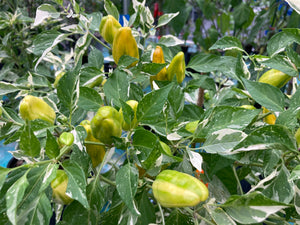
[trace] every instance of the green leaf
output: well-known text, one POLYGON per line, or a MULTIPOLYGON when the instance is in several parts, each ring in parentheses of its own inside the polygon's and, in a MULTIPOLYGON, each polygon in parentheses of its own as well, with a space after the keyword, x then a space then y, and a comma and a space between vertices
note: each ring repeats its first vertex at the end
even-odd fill
POLYGON ((272 38, 268 41, 267 50, 267 51, 270 57, 272 57, 277 54, 283 51, 290 45, 295 42, 299 44, 300 44, 300 29, 294 28, 288 28, 284 29, 280 32, 271 37, 272 38))
POLYGON ((299 75, 299 71, 294 67, 296 66, 292 64, 288 58, 280 55, 275 55, 275 56, 267 60, 265 60, 261 61, 261 64, 281 71, 284 72, 284 73, 294 77, 298 77, 299 75))
POLYGON ((218 25, 220 28, 223 35, 230 29, 230 14, 225 12, 223 13, 219 16, 217 17, 217 21, 218 25))
POLYGON ((39 34, 34 38, 32 46, 31 45, 30 49, 33 53, 34 54, 38 56, 42 55, 44 51, 52 46, 54 42, 61 34, 60 32, 52 30, 48 30, 50 31, 46 31, 39 34))
POLYGON ((178 12, 174 13, 168 13, 163 15, 159 17, 157 26, 155 27, 157 28, 163 26, 167 24, 175 17, 180 13, 178 12))
POLYGON ((158 44, 167 46, 168 47, 180 45, 184 44, 184 41, 183 41, 172 35, 165 35, 161 37, 158 43, 158 44))
POLYGON ((0 84, 0 95, 4 95, 15 92, 21 90, 18 87, 10 83, 5 82, 1 81, 0 84))
POLYGON ((77 105, 81 108, 86 110, 88 111, 92 111, 96 112, 103 104, 102 98, 101 97, 97 91, 91 88, 87 87, 80 87, 79 92, 79 97, 77 105))
POLYGON ((75 89, 76 87, 77 80, 77 76, 71 72, 68 71, 63 77, 59 80, 57 88, 57 96, 63 105, 69 109, 71 108, 73 103, 74 103, 74 97, 76 93, 75 89))
POLYGON ((164 223, 167 225, 194 225, 194 223, 190 216, 182 213, 178 210, 176 209, 171 212, 171 213, 166 219, 165 217, 166 222, 164 223))
POLYGON ((9 173, 11 169, 6 168, 2 167, 0 167, 0 191, 4 183, 8 173, 9 173))
POLYGON ((17 225, 17 208, 20 202, 22 201, 25 191, 29 184, 27 178, 27 173, 25 173, 22 177, 15 182, 8 190, 6 194, 7 215, 13 225, 17 225))
POLYGON ((289 180, 296 180, 300 179, 300 165, 298 165, 292 170, 289 180))
POLYGON ((230 78, 234 79, 239 80, 239 77, 235 70, 236 68, 237 61, 238 59, 234 57, 230 56, 219 56, 211 54, 209 54, 199 53, 192 57, 187 66, 187 68, 190 68, 196 70, 197 72, 206 73, 216 71, 222 72, 222 73, 230 78))
POLYGON ((68 184, 66 192, 67 195, 81 203, 84 207, 88 209, 89 207, 86 194, 86 179, 85 174, 81 167, 76 163, 73 161, 66 161, 63 163, 63 167, 68 176, 68 184))
POLYGON ((88 210, 82 206, 83 205, 76 201, 74 201, 69 205, 67 206, 63 213, 63 224, 81 225, 84 224, 97 224, 97 218, 89 215, 89 210, 88 210))
POLYGON ((238 28, 247 27, 250 25, 253 19, 255 14, 254 14, 253 10, 249 5, 245 3, 240 3, 236 8, 235 6, 233 14, 235 26, 238 28))
POLYGON ((136 114, 137 118, 138 121, 143 122, 152 121, 156 121, 161 113, 163 109, 163 107, 170 91, 172 87, 172 85, 171 84, 159 89, 151 92, 145 95, 138 105, 136 114))
POLYGON ((55 18, 53 19, 59 18, 60 14, 57 11, 52 5, 48 4, 42 4, 37 8, 36 13, 35 20, 33 26, 37 26, 41 24, 44 21, 49 18, 55 18))
POLYGON ((186 105, 188 104, 184 105, 184 108, 180 118, 181 119, 184 121, 191 121, 202 120, 204 114, 204 110, 200 107, 194 104, 192 104, 186 105))
POLYGON ((156 160, 160 157, 161 153, 160 149, 159 148, 159 140, 157 136, 151 132, 144 129, 137 129, 134 134, 133 137, 133 145, 136 150, 140 151, 140 154, 137 155, 140 161, 143 168, 147 169, 147 170, 151 168, 155 165, 156 160))
POLYGON ((224 106, 218 106, 214 108, 212 112, 209 116, 210 117, 206 119, 200 124, 195 132, 194 136, 198 138, 205 138, 207 134, 212 133, 215 131, 223 129, 229 129, 242 130, 246 128, 255 118, 259 114, 260 110, 249 110, 238 107, 224 106))
POLYGON ((216 153, 220 154, 225 153, 225 154, 229 152, 242 140, 247 136, 244 132, 237 130, 225 128, 224 129, 218 130, 209 134, 204 144, 203 143, 203 148, 206 152, 211 153, 216 153))
MULTIPOLYGON (((94 12, 90 14, 88 14, 86 15, 89 20, 91 19, 92 20, 89 28, 91 29, 89 30, 95 31, 99 31, 99 26, 101 22, 102 17, 102 13, 100 12, 94 12)), ((92 47, 91 45, 90 47, 92 47)))
POLYGON ((171 115, 176 119, 180 116, 184 108, 185 99, 184 98, 184 93, 181 87, 176 85, 174 85, 172 89, 170 91, 168 95, 168 102, 170 107, 171 115))
POLYGON ((118 67, 122 67, 126 68, 128 67, 133 63, 137 62, 138 60, 137 58, 127 55, 122 55, 118 62, 118 67))
POLYGON ((150 201, 150 199, 148 196, 148 192, 145 188, 145 191, 143 191, 141 198, 138 203, 140 212, 142 216, 140 216, 138 220, 137 225, 152 224, 156 222, 156 218, 154 206, 150 201))
POLYGON ((47 130, 47 137, 46 141, 45 152, 50 159, 55 158, 59 155, 60 151, 58 144, 56 139, 48 129, 47 130))
POLYGON ((111 208, 107 211, 101 214, 101 219, 99 224, 102 225, 113 225, 118 224, 119 221, 122 216, 122 213, 124 208, 124 204, 122 203, 123 204, 119 204, 111 208))
POLYGON ((90 205, 90 209, 87 209, 82 206, 78 201, 74 201, 69 205, 66 207, 63 213, 63 222, 66 224, 78 225, 87 224, 98 224, 100 220, 100 213, 99 213, 104 204, 104 194, 100 184, 100 180, 99 179, 95 179, 87 186, 88 200, 90 205))
POLYGON ((104 2, 104 6, 105 10, 107 13, 107 14, 112 15, 118 22, 119 20, 119 14, 118 10, 112 1, 109 0, 105 0, 104 2))
POLYGON ((119 70, 115 70, 113 74, 109 77, 107 81, 104 85, 104 91, 105 95, 110 103, 119 106, 117 107, 121 107, 121 104, 119 100, 120 99, 127 102, 128 98, 129 78, 126 73, 119 70))
POLYGON ((162 10, 165 13, 173 13, 180 12, 168 25, 172 26, 172 27, 175 31, 176 35, 180 35, 179 34, 182 30, 185 24, 186 24, 192 10, 192 8, 191 4, 184 0, 176 0, 176 4, 174 4, 174 1, 170 0, 168 0, 164 2, 162 10))
POLYGON ((101 85, 101 83, 103 80, 103 73, 100 69, 93 67, 82 67, 80 70, 79 74, 80 76, 80 86, 94 87, 95 86, 101 85))
POLYGON ((229 50, 235 49, 236 50, 240 51, 244 51, 241 43, 238 38, 229 36, 226 36, 220 39, 209 48, 209 50, 216 50, 220 49, 224 51, 229 50))
POLYGON ((201 87, 201 88, 211 90, 214 92, 216 92, 216 86, 213 78, 208 77, 210 76, 204 75, 200 75, 196 77, 195 78, 195 79, 190 80, 186 85, 186 89, 197 89, 201 87))
POLYGON ((20 147, 22 151, 23 149, 24 154, 29 155, 27 156, 35 157, 39 155, 40 153, 41 148, 39 140, 37 138, 33 132, 29 125, 25 126, 24 130, 21 135, 20 138, 20 147))
MULTIPOLYGON (((90 53, 89 51, 88 58, 88 66, 90 67, 94 67, 100 70, 102 67, 104 62, 104 58, 102 52, 98 49, 92 46, 91 45, 90 53)), ((98 28, 99 30, 99 27, 98 28)))
POLYGON ((36 221, 31 224, 36 224, 37 219, 40 219, 42 224, 48 224, 52 215, 52 211, 51 206, 49 199, 52 196, 49 196, 50 190, 50 183, 56 175, 55 172, 59 166, 51 163, 51 164, 40 165, 40 166, 31 169, 27 171, 27 175, 28 185, 25 191, 24 196, 22 200, 18 205, 17 212, 17 224, 20 225, 27 224, 28 221, 36 221))
POLYGON ((125 102, 121 100, 120 101, 120 102, 122 106, 121 108, 122 108, 123 117, 125 122, 128 124, 129 124, 133 121, 135 114, 133 110, 130 105, 129 105, 125 102))
POLYGON ((252 192, 252 193, 241 196, 236 195, 232 196, 222 205, 219 206, 224 209, 228 215, 238 222, 242 224, 246 224, 259 223, 263 221, 270 216, 283 209, 288 206, 283 203, 274 201, 257 192, 252 192))
POLYGON ((91 216, 97 217, 98 215, 99 217, 99 213, 105 204, 106 203, 105 201, 104 188, 101 186, 100 181, 99 179, 95 179, 90 183, 88 184, 87 189, 87 196, 91 211, 90 212, 91 216))
POLYGON ((286 127, 279 125, 269 125, 257 129, 252 132, 240 143, 234 148, 233 152, 240 152, 256 150, 261 150, 274 149, 286 151, 287 150, 297 152, 297 146, 295 138, 293 134, 286 127))
POLYGON ((129 208, 130 212, 134 214, 135 215, 140 215, 140 213, 136 207, 136 206, 134 202, 134 197, 136 193, 138 184, 138 172, 137 168, 132 166, 129 163, 124 166, 120 168, 116 175, 116 187, 119 194, 121 198, 127 206, 129 208))
MULTIPOLYGON (((41 195, 36 196, 36 197, 31 203, 28 207, 28 209, 32 210, 32 211, 29 217, 30 223, 31 224, 49 224, 50 222, 50 220, 53 214, 51 204, 46 194, 44 193, 39 194, 41 195)), ((18 220, 22 222, 18 222, 19 225, 24 224, 25 224, 24 218, 20 218, 20 220, 18 220)))
POLYGON ((155 75, 161 71, 167 64, 168 63, 143 63, 142 66, 142 71, 151 75, 155 75))
POLYGON ((280 89, 269 84, 251 81, 249 80, 243 79, 243 81, 245 85, 247 90, 253 99, 260 104, 269 110, 277 111, 282 112, 285 104, 285 98, 284 94, 280 91, 280 89))
MULTIPOLYGON (((75 51, 74 58, 75 64, 78 70, 81 68, 82 58, 85 54, 87 50, 90 45, 92 38, 87 31, 86 33, 77 40, 75 47, 75 51)), ((76 72, 76 67, 75 70, 76 72)))
MULTIPOLYGON (((78 164, 84 172, 86 176, 88 176, 89 170, 90 161, 90 157, 87 152, 82 150, 78 145, 73 145, 72 147, 72 151, 71 158, 70 156, 71 161, 76 162, 76 164, 78 164)), ((76 127, 76 129, 77 135, 78 133, 84 131, 82 130, 83 128, 85 132, 85 128, 80 126, 76 127), (82 131, 79 131, 80 130, 82 131)), ((81 142, 83 143, 82 139, 81 142)))
POLYGON ((67 37, 71 34, 64 33, 60 33, 56 31, 45 31, 44 33, 37 35, 38 36, 34 39, 33 44, 29 50, 32 50, 34 54, 39 56, 40 54, 40 58, 37 61, 34 68, 36 71, 40 62, 45 58, 47 54, 53 50, 60 42, 67 40, 67 37))
POLYGON ((277 172, 273 179, 272 179, 270 183, 270 179, 264 179, 267 181, 263 184, 258 187, 263 189, 260 191, 267 197, 275 201, 288 204, 293 199, 294 195, 294 183, 291 181, 289 181, 290 174, 287 168, 283 165, 282 165, 279 171, 277 169, 277 172))
POLYGON ((210 215, 216 224, 221 225, 236 225, 235 221, 221 208, 219 207, 214 207, 209 205, 208 204, 207 209, 210 215))
POLYGON ((39 194, 45 191, 49 186, 51 182, 56 176, 56 172, 59 166, 57 165, 59 164, 49 163, 48 165, 40 170, 41 174, 41 178, 39 178, 40 186, 38 191, 36 192, 39 194))
POLYGON ((143 97, 144 93, 142 88, 138 85, 134 83, 130 83, 129 96, 128 100, 129 99, 135 99, 139 102, 143 97))

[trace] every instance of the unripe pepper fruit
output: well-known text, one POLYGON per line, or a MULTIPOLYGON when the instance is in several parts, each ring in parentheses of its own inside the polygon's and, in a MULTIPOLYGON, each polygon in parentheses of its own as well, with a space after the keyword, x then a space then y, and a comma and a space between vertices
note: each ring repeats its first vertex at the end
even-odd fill
MULTIPOLYGON (((105 146, 101 145, 91 144, 85 144, 87 153, 88 153, 90 157, 92 162, 93 168, 95 168, 102 162, 105 155, 105 146)), ((90 121, 88 120, 85 120, 81 121, 80 125, 84 127, 87 133, 87 136, 85 140, 86 141, 96 142, 101 143, 98 139, 95 138, 92 134, 90 123, 90 121)))
POLYGON ((58 142, 59 140, 59 144, 63 145, 70 146, 73 144, 74 140, 74 135, 70 132, 63 132, 59 137, 58 142))
POLYGON ((113 44, 113 41, 116 34, 118 30, 118 29, 122 27, 118 21, 111 15, 107 15, 102 18, 99 28, 99 32, 104 39, 104 40, 110 44, 113 44))
POLYGON ((56 115, 54 109, 47 104, 43 99, 30 95, 28 95, 24 97, 20 103, 19 111, 21 116, 23 120, 30 120, 41 119, 50 123, 53 124, 56 118, 56 115))
POLYGON ((99 109, 91 121, 91 125, 92 135, 103 143, 106 144, 111 144, 113 141, 112 136, 119 137, 121 136, 122 132, 122 117, 120 113, 114 108, 110 106, 104 106, 99 108, 99 109))
POLYGON ((122 107, 119 111, 123 119, 122 124, 122 126, 123 130, 127 131, 136 127, 138 123, 137 121, 136 114, 137 109, 138 105, 138 102, 135 100, 130 100, 126 101, 126 105, 127 103, 132 109, 134 113, 134 117, 130 124, 126 123, 123 117, 123 114, 122 107))
POLYGON ((295 137, 297 142, 298 148, 300 145, 300 128, 298 128, 295 134, 295 137))
POLYGON ((52 180, 51 184, 52 192, 53 190, 52 194, 54 201, 60 204, 67 205, 69 204, 74 200, 66 194, 67 187, 68 181, 68 177, 65 171, 60 169, 56 171, 56 176, 54 180, 52 180))
POLYGON ((180 84, 184 80, 185 76, 185 60, 184 53, 181 51, 174 56, 168 68, 167 69, 167 76, 169 81, 172 81, 174 76, 176 75, 177 82, 180 84))
MULTIPOLYGON (((286 85, 286 83, 293 77, 286 74, 281 71, 274 69, 270 69, 261 76, 258 81, 262 83, 266 83, 274 86, 280 88, 286 85)), ((272 125, 275 124, 276 120, 276 116, 274 114, 270 114, 272 115, 269 115, 264 118, 264 122, 265 122, 272 125)), ((262 107, 263 109, 263 113, 267 113, 270 111, 264 107, 262 107)))
POLYGON ((156 178, 152 185, 152 188, 155 199, 164 207, 190 207, 195 206, 201 202, 206 200, 209 196, 209 192, 205 184, 199 180, 192 176, 184 173, 173 170, 163 170, 156 178))
MULTIPOLYGON (((163 55, 163 50, 160 46, 156 46, 156 47, 153 53, 152 58, 152 62, 154 63, 158 63, 162 64, 165 63, 164 54, 163 55)), ((153 76, 150 77, 150 83, 152 88, 152 84, 153 80, 164 81, 164 80, 168 80, 167 73, 167 69, 165 66, 157 75, 153 76)))
POLYGON ((276 87, 281 88, 293 77, 291 76, 290 76, 278 70, 274 69, 270 69, 261 76, 258 81, 262 83, 266 83, 272 85, 276 87))
MULTIPOLYGON (((120 58, 124 55, 126 55, 139 59, 139 51, 137 45, 137 43, 133 35, 130 27, 122 27, 120 28, 119 28, 115 36, 113 41, 112 52, 113 58, 116 64, 118 64, 120 58)), ((131 67, 135 65, 138 61, 133 62, 129 67, 131 67)))

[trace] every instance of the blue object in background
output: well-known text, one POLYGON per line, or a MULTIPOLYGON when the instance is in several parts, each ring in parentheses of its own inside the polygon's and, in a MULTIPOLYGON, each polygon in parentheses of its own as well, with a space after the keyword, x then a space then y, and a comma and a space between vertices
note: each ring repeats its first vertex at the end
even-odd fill
POLYGON ((5 167, 6 168, 8 163, 12 157, 13 157, 11 153, 8 152, 10 151, 14 151, 16 146, 16 143, 11 143, 7 145, 3 145, 4 141, 3 139, 1 142, 0 140, 0 157, 1 161, 0 159, 1 164, 0 165, 1 167, 5 167))
POLYGON ((124 24, 124 18, 122 17, 125 17, 128 22, 130 18, 130 15, 128 14, 122 15, 122 13, 119 17, 119 22, 123 28, 124 24))

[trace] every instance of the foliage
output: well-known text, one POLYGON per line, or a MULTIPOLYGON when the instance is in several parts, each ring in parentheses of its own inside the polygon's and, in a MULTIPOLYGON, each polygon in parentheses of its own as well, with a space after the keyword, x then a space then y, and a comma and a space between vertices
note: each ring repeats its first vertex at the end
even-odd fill
MULTIPOLYGON (((202 222, 208 224, 284 224, 300 222, 300 174, 298 145, 294 135, 300 126, 299 121, 300 92, 297 83, 300 61, 296 48, 300 43, 300 30, 296 28, 286 28, 269 38, 265 54, 249 54, 244 48, 240 39, 234 36, 224 36, 209 46, 210 53, 198 53, 187 63, 185 72, 188 77, 181 85, 175 81, 154 81, 153 90, 149 90, 149 80, 169 64, 184 42, 171 34, 162 36, 158 43, 148 42, 149 37, 176 17, 177 13, 163 14, 155 25, 150 9, 143 3, 133 0, 133 13, 127 23, 131 28, 139 48, 140 56, 137 64, 128 68, 137 59, 122 55, 117 66, 109 60, 114 69, 102 68, 109 58, 103 56, 107 48, 110 53, 112 47, 102 41, 98 32, 102 17, 107 14, 118 16, 119 12, 111 1, 104 0, 105 11, 87 13, 75 0, 67 3, 58 0, 38 6, 34 20, 17 7, 15 12, 2 11, 0 17, 1 54, 0 95, 9 99, 0 103, 1 115, 0 139, 7 143, 18 142, 16 150, 11 153, 24 163, 20 166, 12 168, 0 168, 0 224, 49 224, 50 220, 60 225, 69 224, 196 224, 202 222), (157 203, 152 192, 152 184, 158 174, 165 169, 173 170, 192 175, 208 184, 209 199, 193 207, 173 208, 163 207, 157 203), (121 111, 128 125, 136 118, 138 126, 123 132, 120 138, 114 137, 111 145, 87 140, 88 134, 84 126, 79 124, 85 119, 90 120, 102 105, 111 106, 121 111), (28 95, 39 96, 56 111, 56 120, 54 124, 40 119, 24 121, 19 114, 19 104, 22 98, 28 95), (66 172, 68 179, 66 194, 74 200, 67 207, 53 201, 51 184, 60 168, 66 172), (279 70, 293 77, 284 90, 258 81, 259 77, 270 68, 279 70), (106 152, 103 160, 95 169, 86 148, 87 144, 105 146, 106 152), (151 62, 151 54, 158 44, 164 50, 165 64, 151 62), (64 132, 71 132, 75 138, 72 145, 58 145, 57 138, 64 132), (276 124, 268 125, 263 119, 271 113, 276 113, 276 124), (136 112, 126 103, 129 99, 138 101, 136 112), (195 128, 192 133, 185 129, 187 124, 196 121, 195 128), (237 54, 228 56, 224 53, 233 48, 237 54), (165 151, 161 141, 169 146, 172 154, 165 151), (254 105, 256 109, 246 109, 242 105, 254 105), (263 113, 262 107, 268 108, 270 113, 263 113)), ((247 18, 245 14, 235 12, 235 16, 247 18)))

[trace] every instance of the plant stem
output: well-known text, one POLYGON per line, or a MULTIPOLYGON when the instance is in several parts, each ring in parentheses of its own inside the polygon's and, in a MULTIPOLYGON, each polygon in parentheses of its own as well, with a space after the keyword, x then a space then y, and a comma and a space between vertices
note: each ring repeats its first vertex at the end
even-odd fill
POLYGON ((238 187, 240 191, 241 196, 243 194, 243 190, 239 179, 236 171, 236 167, 234 164, 233 167, 232 167, 234 175, 237 181, 238 187))
POLYGON ((63 147, 60 152, 60 153, 56 158, 56 160, 59 160, 65 153, 69 151, 72 145, 70 146, 65 145, 64 147, 63 145, 63 147))
POLYGON ((111 48, 103 42, 100 40, 93 34, 89 31, 87 32, 98 42, 102 45, 109 50, 111 50, 111 48))
POLYGON ((162 225, 165 225, 165 221, 163 211, 161 205, 158 203, 157 202, 161 216, 162 220, 162 225))
POLYGON ((5 116, 9 119, 7 120, 6 118, 0 117, 0 119, 6 122, 10 122, 14 123, 14 124, 19 126, 23 126, 24 125, 20 123, 15 121, 7 112, 4 108, 5 107, 0 106, 0 108, 5 116))
MULTIPOLYGON (((111 185, 116 186, 116 183, 115 182, 110 180, 107 178, 103 176, 99 176, 101 180, 102 180, 107 183, 111 185)), ((97 174, 100 174, 100 170, 99 173, 97 174)))
POLYGON ((84 144, 88 144, 97 145, 105 146, 106 145, 100 142, 88 141, 84 141, 84 144))
POLYGON ((206 223, 212 225, 216 225, 214 223, 203 217, 189 208, 187 207, 183 208, 192 215, 196 216, 201 220, 205 221, 206 223))

